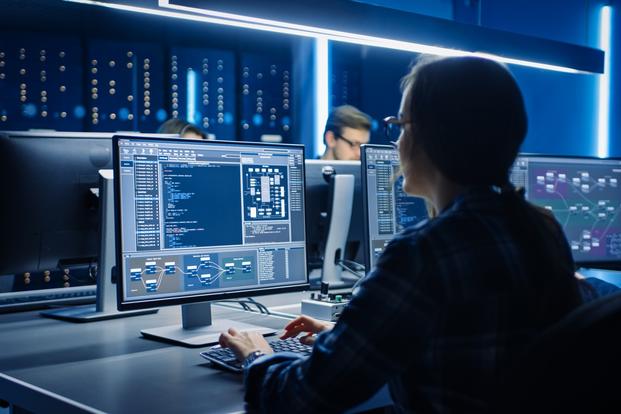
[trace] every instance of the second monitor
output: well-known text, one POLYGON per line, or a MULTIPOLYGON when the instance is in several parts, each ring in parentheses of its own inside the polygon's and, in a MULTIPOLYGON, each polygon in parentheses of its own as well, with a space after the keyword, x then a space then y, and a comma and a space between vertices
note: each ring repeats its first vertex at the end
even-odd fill
POLYGON ((568 241, 575 261, 579 266, 615 269, 621 269, 621 188, 621 159, 613 159, 525 154, 520 154, 511 171, 511 180, 517 187, 524 187, 527 200, 549 210, 556 218, 561 225, 568 241))
POLYGON ((362 210, 361 178, 360 177, 361 165, 359 161, 305 160, 306 169, 307 237, 307 245, 309 261, 308 265, 312 287, 318 287, 320 281, 328 282, 332 288, 337 288, 351 286, 359 278, 358 274, 364 261, 363 249, 364 225, 362 210))
POLYGON ((398 233, 405 228, 415 224, 428 217, 427 210, 423 199, 407 195, 402 188, 402 178, 399 174, 399 157, 397 151, 392 146, 380 145, 363 145, 361 149, 363 192, 363 200, 366 226, 365 249, 365 265, 368 272, 373 268, 388 242, 398 233))

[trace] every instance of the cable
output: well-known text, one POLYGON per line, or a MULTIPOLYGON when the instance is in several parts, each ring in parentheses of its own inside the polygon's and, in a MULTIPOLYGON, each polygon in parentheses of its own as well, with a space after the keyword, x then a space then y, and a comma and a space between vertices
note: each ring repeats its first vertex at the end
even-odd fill
POLYGON ((252 298, 248 296, 247 300, 255 305, 261 312, 261 313, 265 313, 266 315, 270 315, 271 313, 268 308, 264 305, 258 302, 252 298))
POLYGON ((247 301, 241 300, 220 300, 215 302, 216 303, 234 303, 238 304, 246 311, 254 312, 245 302, 247 301))
POLYGON ((356 277, 359 279, 361 279, 365 276, 362 272, 362 274, 355 270, 345 264, 343 260, 342 260, 336 263, 344 269, 351 273, 356 277))
POLYGON ((224 300, 216 301, 216 303, 234 303, 238 304, 246 311, 253 312, 257 312, 250 307, 249 304, 255 305, 258 310, 258 312, 263 314, 270 315, 271 313, 267 307, 251 298, 245 298, 247 299, 229 300, 224 300))
POLYGON ((365 271, 365 266, 359 263, 352 260, 344 259, 343 258, 342 262, 353 268, 357 271, 365 271))

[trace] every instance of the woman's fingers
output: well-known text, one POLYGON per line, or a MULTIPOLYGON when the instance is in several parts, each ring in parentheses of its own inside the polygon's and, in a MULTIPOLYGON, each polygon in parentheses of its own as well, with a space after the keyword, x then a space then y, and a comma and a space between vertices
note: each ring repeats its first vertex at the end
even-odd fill
POLYGON ((316 337, 314 334, 310 333, 300 338, 300 342, 305 345, 313 345, 316 339, 316 337))

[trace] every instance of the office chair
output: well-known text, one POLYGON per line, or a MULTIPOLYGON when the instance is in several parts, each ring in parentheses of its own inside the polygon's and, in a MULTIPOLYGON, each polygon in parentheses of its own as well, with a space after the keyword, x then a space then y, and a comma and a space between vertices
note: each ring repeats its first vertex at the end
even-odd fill
POLYGON ((536 339, 500 386, 494 411, 500 413, 593 413, 620 412, 621 408, 621 290, 583 305, 568 315, 536 339))

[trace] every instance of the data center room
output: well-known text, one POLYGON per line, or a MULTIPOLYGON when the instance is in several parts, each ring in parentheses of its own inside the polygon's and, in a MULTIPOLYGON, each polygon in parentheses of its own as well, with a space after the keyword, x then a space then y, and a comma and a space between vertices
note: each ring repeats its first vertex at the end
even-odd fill
POLYGON ((614 330, 621 318, 621 145, 619 1, 381 0, 261 0, 4 0, 0 4, 0 224, 5 233, 0 260, 0 414, 37 412, 214 412, 485 412, 616 411, 615 370, 621 366, 614 330), (525 115, 522 134, 513 134, 518 116, 504 118, 503 72, 516 85, 525 115), (502 162, 503 180, 481 182, 484 173, 502 162), (447 224, 476 208, 477 225, 447 224), (505 157, 505 135, 519 137, 513 153, 505 157), (514 212, 523 206, 546 218, 542 222, 514 212), (475 73, 488 64, 485 81, 475 73), (498 357, 492 363, 485 349, 498 357))

